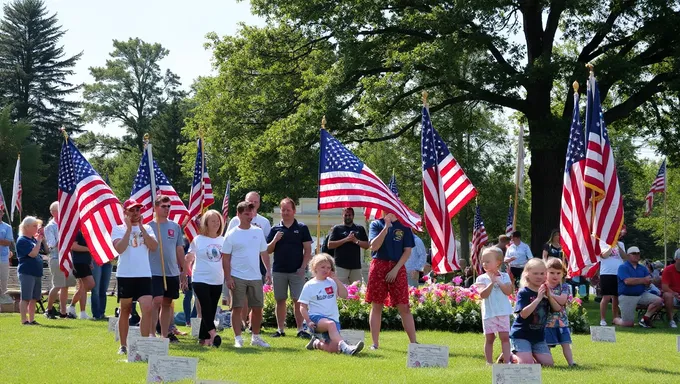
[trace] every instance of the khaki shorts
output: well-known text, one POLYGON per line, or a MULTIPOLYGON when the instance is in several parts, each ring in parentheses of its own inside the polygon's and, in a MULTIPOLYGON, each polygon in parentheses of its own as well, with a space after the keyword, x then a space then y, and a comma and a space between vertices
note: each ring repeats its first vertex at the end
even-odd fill
POLYGON ((70 273, 68 278, 66 278, 65 273, 59 268, 59 259, 50 259, 49 262, 49 270, 50 268, 52 287, 57 288, 72 287, 76 286, 76 280, 73 273, 70 273))
POLYGON ((339 280, 345 284, 348 285, 356 281, 361 281, 362 277, 362 269, 347 269, 340 267, 336 267, 336 274, 339 280))
POLYGON ((232 308, 243 308, 245 305, 245 300, 247 297, 247 303, 248 307, 253 307, 260 308, 264 306, 263 284, 261 280, 245 280, 233 277, 234 283, 234 288, 232 291, 232 308))
POLYGON ((305 283, 304 276, 301 276, 296 273, 287 273, 273 272, 273 285, 274 295, 276 300, 286 300, 288 297, 288 291, 290 287, 290 294, 293 300, 297 301, 299 298, 303 287, 305 283))
POLYGON ((619 295, 619 308, 620 306, 622 320, 625 322, 634 322, 636 317, 636 308, 638 305, 645 306, 645 307, 655 302, 660 302, 662 299, 659 297, 648 292, 644 292, 641 296, 633 296, 619 295))

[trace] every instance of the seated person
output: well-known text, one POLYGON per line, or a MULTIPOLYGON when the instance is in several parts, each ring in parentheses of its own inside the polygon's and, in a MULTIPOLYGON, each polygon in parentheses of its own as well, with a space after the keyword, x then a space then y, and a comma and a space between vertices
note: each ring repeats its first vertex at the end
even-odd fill
POLYGON ((672 328, 677 328, 677 324, 674 320, 674 307, 680 306, 680 253, 676 252, 674 256, 674 263, 664 268, 662 275, 662 284, 663 298, 668 316, 669 320, 669 326, 672 328))
POLYGON ((651 284, 652 280, 649 270, 640 262, 640 248, 633 246, 628 249, 628 260, 624 262, 619 266, 617 276, 618 282, 619 304, 621 312, 621 318, 614 318, 614 324, 626 327, 633 327, 636 314, 636 307, 639 305, 647 306, 647 311, 643 317, 639 322, 639 325, 645 328, 653 328, 651 317, 663 306, 663 302, 661 298, 647 291, 647 287, 651 284))

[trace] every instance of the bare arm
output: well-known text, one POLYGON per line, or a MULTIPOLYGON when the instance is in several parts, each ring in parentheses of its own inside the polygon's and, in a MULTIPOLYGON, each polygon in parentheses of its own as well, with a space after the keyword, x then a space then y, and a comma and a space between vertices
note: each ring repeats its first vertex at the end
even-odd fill
POLYGON ((545 250, 543 250, 542 253, 542 259, 545 261, 549 260, 548 259, 548 252, 545 250))
POLYGON ((222 261, 225 279, 226 280, 227 286, 230 290, 234 288, 234 283, 233 279, 231 275, 231 254, 224 254, 223 252, 222 257, 222 261))
POLYGON ((650 283, 651 281, 651 277, 647 276, 648 277, 640 278, 628 278, 624 279, 624 284, 627 285, 645 285, 650 283))
POLYGON ((123 254, 128 247, 131 233, 131 228, 127 227, 125 233, 122 238, 113 241, 114 247, 119 254, 123 254))
POLYGON ((308 264, 311 259, 312 255, 311 244, 312 244, 311 240, 303 243, 303 260, 300 269, 301 269, 303 273, 308 264))
POLYGON ((186 273, 186 269, 184 268, 185 262, 185 258, 184 247, 182 246, 176 246, 176 259, 178 266, 180 266, 182 270, 182 273, 186 273))
POLYGON ((525 307, 520 311, 520 316, 524 319, 528 318, 535 310, 538 305, 543 298, 543 297, 540 293, 539 295, 532 303, 525 307))
POLYGON ((262 261, 266 269, 268 275, 269 274, 271 273, 270 264, 270 260, 269 253, 265 251, 263 252, 261 252, 260 255, 262 261))
POLYGON ((0 245, 3 246, 10 246, 12 243, 12 241, 8 240, 0 239, 0 245))
POLYGON ((38 241, 31 251, 28 255, 29 257, 36 258, 39 254, 39 252, 41 248, 42 243, 42 239, 39 239, 38 241))
POLYGON ((316 323, 315 325, 309 317, 308 308, 308 304, 300 303, 300 311, 307 325, 313 328, 315 328, 316 323))
POLYGON ((74 242, 71 247, 71 251, 80 252, 89 252, 89 248, 87 246, 83 246, 74 242))
POLYGON ((375 237, 369 242, 371 251, 375 251, 379 250, 382 245, 391 225, 391 222, 389 227, 386 220, 385 225, 385 226, 381 231, 378 236, 375 237))
POLYGON ((345 286, 337 277, 334 273, 331 276, 337 286, 338 292, 337 291, 337 296, 345 300, 348 296, 348 292, 345 286))

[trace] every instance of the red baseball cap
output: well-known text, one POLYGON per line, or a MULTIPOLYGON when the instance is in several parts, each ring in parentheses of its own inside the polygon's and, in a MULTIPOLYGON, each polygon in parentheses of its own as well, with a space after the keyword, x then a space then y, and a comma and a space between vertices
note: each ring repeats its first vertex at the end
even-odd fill
POLYGON ((129 199, 124 202, 123 206, 125 210, 128 210, 135 207, 142 207, 142 204, 138 202, 134 199, 129 199))

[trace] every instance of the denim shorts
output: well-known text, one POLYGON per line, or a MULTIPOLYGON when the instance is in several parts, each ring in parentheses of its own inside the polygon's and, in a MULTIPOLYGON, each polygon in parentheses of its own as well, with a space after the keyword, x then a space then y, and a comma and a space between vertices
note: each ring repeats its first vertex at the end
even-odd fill
POLYGON ((42 286, 41 282, 42 278, 41 276, 36 276, 25 274, 18 274, 20 285, 20 296, 21 300, 27 301, 34 300, 40 300, 42 295, 42 291, 41 290, 42 286))
POLYGON ((554 346, 560 344, 572 344, 569 327, 557 327, 551 328, 545 327, 545 339, 546 343, 550 346, 554 346))
POLYGON ((521 353, 544 354, 551 354, 548 344, 544 341, 536 342, 532 342, 528 340, 524 339, 511 338, 510 341, 513 354, 514 353, 521 353))
MULTIPOLYGON (((309 316, 311 321, 315 323, 316 325, 322 319, 326 319, 334 322, 339 333, 341 329, 340 323, 329 317, 321 315, 315 314, 309 316)), ((330 340, 329 332, 325 332, 320 334, 321 338, 325 339, 326 340, 330 340)))

